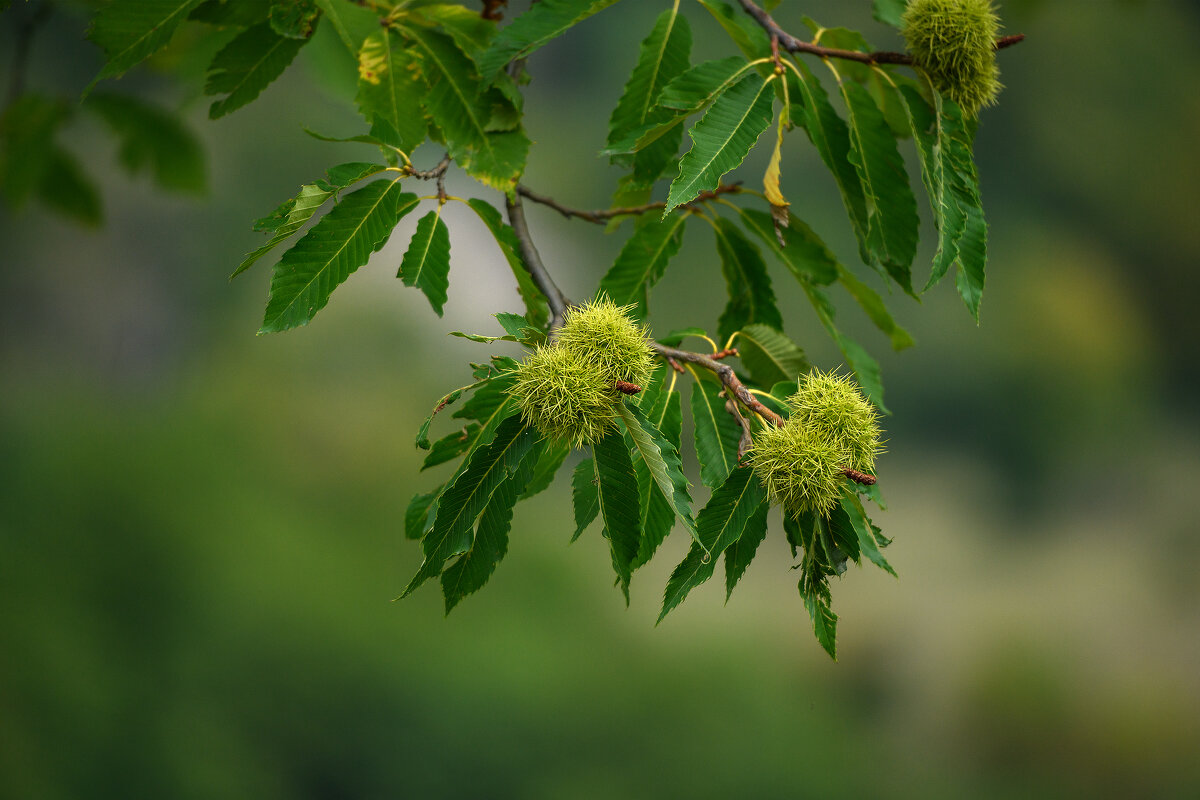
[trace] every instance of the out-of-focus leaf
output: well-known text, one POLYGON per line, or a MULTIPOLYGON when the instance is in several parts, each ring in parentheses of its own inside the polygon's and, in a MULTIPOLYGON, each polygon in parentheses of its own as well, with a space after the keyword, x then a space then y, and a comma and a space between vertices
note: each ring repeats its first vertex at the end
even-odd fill
POLYGON ((782 317, 775 303, 775 297, 765 263, 757 249, 733 222, 722 217, 716 217, 714 225, 717 249, 726 283, 729 300, 718 322, 718 337, 723 340, 750 324, 759 323, 778 329, 782 328, 782 317))
POLYGON ((380 29, 380 18, 377 12, 368 7, 349 0, 312 0, 321 10, 325 18, 333 27, 338 36, 349 51, 352 57, 357 58, 365 40, 373 33, 380 29))
POLYGON ((132 97, 105 92, 98 92, 89 96, 84 107, 97 113, 120 139, 118 156, 123 166, 133 174, 147 168, 160 188, 200 194, 206 187, 204 153, 199 141, 182 123, 178 117, 132 97))
POLYGON ((485 80, 489 80, 512 60, 525 57, 581 21, 616 2, 618 0, 541 0, 499 31, 488 49, 478 57, 479 71, 485 80))
POLYGON ((36 191, 39 199, 49 208, 84 225, 97 226, 103 221, 102 205, 98 191, 74 156, 54 145, 50 151, 36 191))
POLYGON ((252 101, 287 68, 307 40, 280 37, 268 23, 261 23, 242 32, 215 55, 210 65, 204 91, 208 95, 227 95, 211 104, 209 112, 210 119, 216 119, 237 109, 252 101))
POLYGON ((882 298, 872 289, 839 264, 838 280, 861 307, 877 328, 889 337, 892 346, 895 351, 900 351, 915 344, 910 334, 896 323, 887 309, 882 298))
POLYGON ((202 0, 125 0, 106 4, 96 13, 88 32, 88 38, 104 50, 105 63, 100 72, 84 92, 89 91, 99 80, 119 76, 166 45, 173 36, 174 32, 202 0))
POLYGON ((903 27, 902 16, 906 7, 906 0, 873 0, 873 15, 875 19, 885 24, 890 25, 898 29, 903 27))
POLYGON ((269 21, 272 28, 278 35, 288 38, 299 39, 307 39, 312 36, 321 11, 312 0, 274 0, 269 13, 269 21))
POLYGON ((762 242, 789 270, 799 280, 822 285, 831 283, 837 279, 839 266, 838 259, 815 232, 805 223, 792 214, 788 215, 786 244, 781 246, 776 236, 771 216, 755 209, 747 209, 739 206, 739 213, 746 228, 754 233, 762 242))
POLYGON ((853 340, 841 333, 836 326, 834 308, 826 295, 814 286, 804 285, 805 290, 822 324, 838 346, 848 364, 854 371, 861 388, 868 398, 885 414, 889 413, 883 401, 883 388, 880 368, 878 362, 853 340))
POLYGON ((639 320, 647 316, 646 299, 649 290, 662 276, 670 259, 677 253, 681 245, 687 215, 681 214, 661 220, 656 215, 645 215, 638 221, 633 234, 624 246, 613 265, 600 282, 600 290, 619 305, 635 305, 634 314, 639 320))
POLYGON ((431 509, 436 508, 435 503, 442 491, 440 487, 432 492, 415 494, 410 502, 405 515, 405 535, 407 539, 420 540, 429 530, 428 523, 431 509))
POLYGON ((268 19, 272 0, 205 0, 188 15, 189 20, 222 27, 248 27, 268 19))
POLYGON ((511 227, 504 223, 499 211, 482 199, 472 198, 466 202, 477 214, 495 238, 516 279, 518 290, 526 306, 526 317, 531 324, 541 329, 545 328, 549 321, 550 315, 545 296, 533 282, 521 256, 519 244, 511 227))

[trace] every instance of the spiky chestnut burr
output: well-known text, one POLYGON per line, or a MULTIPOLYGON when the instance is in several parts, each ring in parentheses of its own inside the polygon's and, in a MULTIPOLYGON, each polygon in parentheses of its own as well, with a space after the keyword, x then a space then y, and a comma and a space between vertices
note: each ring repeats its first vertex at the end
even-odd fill
POLYGON ((958 104, 966 116, 975 117, 981 108, 993 104, 1001 88, 995 48, 999 25, 991 0, 910 0, 902 18, 903 26, 902 33, 915 65, 924 71, 938 91, 958 104))
POLYGON ((557 340, 558 346, 571 353, 581 361, 592 364, 610 387, 619 381, 641 386, 647 382, 654 367, 654 354, 650 347, 650 340, 644 327, 638 325, 627 315, 632 306, 619 306, 606 297, 601 297, 587 304, 567 309, 557 340))
POLYGON ((556 344, 539 348, 531 354, 518 366, 515 383, 511 391, 525 419, 547 438, 567 441, 576 449, 602 437, 614 422, 614 385, 591 363, 582 359, 574 352, 556 344))

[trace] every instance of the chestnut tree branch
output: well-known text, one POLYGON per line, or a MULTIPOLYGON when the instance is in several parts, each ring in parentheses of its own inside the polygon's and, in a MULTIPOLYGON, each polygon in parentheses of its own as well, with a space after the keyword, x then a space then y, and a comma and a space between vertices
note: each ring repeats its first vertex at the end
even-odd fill
MULTIPOLYGON (((518 184, 516 192, 532 201, 552 208, 568 219, 575 217, 597 224, 603 224, 612 218, 629 215, 637 215, 665 208, 666 204, 662 202, 649 203, 639 206, 614 208, 595 210, 582 210, 565 206, 545 195, 536 192, 526 186, 518 184)), ((684 205, 685 207, 718 197, 723 194, 736 194, 741 192, 741 181, 729 184, 722 184, 714 190, 702 192, 695 199, 684 205)))
POLYGON ((506 206, 510 224, 517 238, 523 263, 538 289, 546 296, 552 317, 549 328, 552 332, 561 326, 567 308, 570 304, 547 271, 531 238, 520 193, 506 194, 506 206))
POLYGON ((758 401, 739 379, 732 367, 714 360, 711 356, 669 347, 653 341, 650 348, 668 361, 692 363, 715 374, 721 381, 730 397, 735 398, 750 410, 777 426, 784 426, 785 420, 758 401))

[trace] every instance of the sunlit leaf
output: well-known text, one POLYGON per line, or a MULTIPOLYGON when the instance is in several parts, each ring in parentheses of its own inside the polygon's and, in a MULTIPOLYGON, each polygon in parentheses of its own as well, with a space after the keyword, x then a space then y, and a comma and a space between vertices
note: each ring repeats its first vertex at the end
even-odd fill
POLYGON ((416 58, 405 46, 404 40, 388 28, 383 27, 372 33, 364 42, 358 56, 358 86, 356 100, 360 113, 371 123, 383 119, 388 125, 381 130, 396 131, 397 141, 389 142, 409 154, 426 139, 427 125, 421 103, 425 93, 425 87, 416 58))

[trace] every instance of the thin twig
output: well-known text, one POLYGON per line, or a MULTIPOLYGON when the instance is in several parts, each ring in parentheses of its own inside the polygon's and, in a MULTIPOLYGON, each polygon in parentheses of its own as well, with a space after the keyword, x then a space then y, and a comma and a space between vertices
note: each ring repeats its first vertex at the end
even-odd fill
POLYGON ((737 403, 732 399, 726 399, 726 409, 735 419, 739 424, 742 430, 737 450, 738 463, 741 463, 745 455, 753 445, 750 422, 746 418, 741 412, 737 403))
MULTIPOLYGON (((532 201, 552 208, 567 218, 575 217, 598 224, 603 224, 612 218, 629 215, 636 215, 665 208, 666 202, 656 202, 634 207, 622 207, 598 210, 582 210, 564 206, 548 196, 536 192, 526 186, 518 184, 517 189, 518 193, 532 201)), ((689 207, 697 203, 712 199, 724 194, 736 194, 741 192, 741 181, 733 183, 720 185, 715 190, 703 192, 683 207, 689 207)))
POLYGON ((535 284, 546 297, 552 316, 549 330, 553 331, 561 326, 569 302, 548 273, 531 238, 520 194, 514 192, 510 195, 506 195, 506 206, 510 224, 517 238, 522 259, 535 284))
MULTIPOLYGON (((783 30, 764 9, 751 0, 740 0, 741 7, 770 35, 778 40, 779 46, 791 53, 803 52, 826 58, 837 58, 871 65, 880 64, 890 64, 913 65, 913 59, 909 54, 891 51, 878 51, 870 53, 825 47, 802 40, 783 30)), ((1003 49, 1019 43, 1025 38, 1025 34, 1016 34, 999 38, 994 45, 997 50, 1003 49)))
POLYGON ((714 360, 711 356, 669 347, 656 342, 651 344, 651 348, 659 355, 671 361, 695 364, 715 374, 721 381, 729 393, 750 410, 777 426, 784 426, 785 420, 758 401, 748 389, 741 383, 732 367, 714 360))

